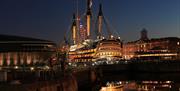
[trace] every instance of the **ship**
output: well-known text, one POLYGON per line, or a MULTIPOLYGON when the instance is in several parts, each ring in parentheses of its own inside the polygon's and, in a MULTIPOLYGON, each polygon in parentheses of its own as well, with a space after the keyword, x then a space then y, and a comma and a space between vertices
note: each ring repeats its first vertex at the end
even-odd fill
POLYGON ((119 82, 115 82, 117 83, 113 82, 107 83, 106 86, 102 87, 101 87, 100 91, 124 91, 124 83, 123 85, 121 81, 119 82))
POLYGON ((85 16, 82 17, 85 18, 84 21, 81 18, 79 14, 78 9, 76 14, 73 14, 72 24, 70 30, 70 36, 71 42, 66 42, 68 45, 69 46, 65 49, 67 53, 67 61, 70 63, 74 63, 72 62, 79 63, 89 63, 94 65, 94 63, 98 64, 99 63, 111 63, 122 59, 122 42, 119 36, 115 36, 110 30, 111 29, 106 29, 107 35, 103 34, 104 27, 103 29, 104 24, 107 27, 105 28, 109 28, 105 19, 102 8, 102 4, 100 1, 99 5, 99 9, 98 14, 95 21, 97 22, 92 22, 94 21, 92 17, 93 17, 92 13, 92 9, 91 9, 93 1, 91 0, 87 0, 87 7, 85 15, 85 16), (95 30, 95 34, 91 33, 95 30), (94 26, 95 26, 95 28, 91 28, 94 26))

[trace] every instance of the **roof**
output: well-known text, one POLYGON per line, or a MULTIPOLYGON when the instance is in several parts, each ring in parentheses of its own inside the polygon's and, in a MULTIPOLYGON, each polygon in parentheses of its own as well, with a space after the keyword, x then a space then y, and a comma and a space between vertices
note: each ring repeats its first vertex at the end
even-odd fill
POLYGON ((33 38, 25 37, 18 36, 10 35, 4 35, 0 34, 0 41, 40 41, 49 42, 53 42, 51 41, 45 40, 33 38))
POLYGON ((176 37, 166 37, 162 38, 152 38, 151 41, 156 41, 169 40, 180 40, 180 38, 176 37))
POLYGON ((54 42, 46 40, 38 39, 34 38, 22 37, 18 36, 4 35, 0 35, 0 52, 14 52, 23 51, 30 52, 45 51, 54 51, 56 46, 56 44, 54 42))
POLYGON ((180 38, 176 37, 164 37, 162 38, 154 38, 147 40, 140 40, 142 39, 138 40, 125 43, 128 44, 132 44, 130 43, 134 44, 132 43, 143 42, 147 42, 145 43, 150 42, 159 41, 163 41, 172 40, 170 41, 180 40, 180 38))

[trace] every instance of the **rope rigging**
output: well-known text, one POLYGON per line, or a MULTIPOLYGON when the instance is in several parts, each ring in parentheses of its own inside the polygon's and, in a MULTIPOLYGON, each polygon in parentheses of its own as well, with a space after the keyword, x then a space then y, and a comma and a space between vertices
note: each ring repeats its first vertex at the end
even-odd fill
MULTIPOLYGON (((112 37, 110 36, 115 34, 114 33, 117 35, 119 35, 119 33, 114 29, 112 27, 104 15, 101 8, 102 8, 101 4, 99 4, 100 8, 99 6, 99 11, 98 15, 96 19, 95 18, 93 14, 91 9, 91 4, 89 7, 88 5, 93 3, 88 2, 87 8, 87 12, 85 12, 81 15, 80 13, 79 15, 79 11, 78 8, 79 10, 78 0, 76 0, 76 19, 75 17, 76 21, 76 36, 77 40, 74 39, 73 41, 77 41, 77 43, 81 43, 86 39, 88 38, 85 38, 84 40, 84 36, 88 34, 82 35, 81 31, 82 32, 83 32, 87 33, 89 30, 89 35, 88 39, 93 39, 97 37, 101 37, 101 38, 106 35, 107 32, 108 38, 112 37), (91 26, 90 27, 88 31, 87 28, 87 15, 90 15, 90 21, 89 21, 91 26), (99 23, 99 19, 101 17, 102 22, 101 23, 103 24, 99 25, 98 25, 99 23), (83 27, 83 30, 79 29, 83 27), (99 26, 101 27, 99 30, 99 26), (105 31, 106 29, 106 33, 105 31), (103 30, 100 30, 101 29, 103 30)), ((68 31, 66 31, 65 36, 64 36, 66 40, 64 41, 69 41, 69 44, 73 42, 71 40, 73 39, 71 35, 72 35, 72 26, 71 24, 68 28, 68 31)), ((99 0, 100 3, 103 1, 99 0)), ((70 21, 72 22, 75 20, 71 21, 73 20, 70 21)), ((92 0, 87 0, 90 1, 92 0)))

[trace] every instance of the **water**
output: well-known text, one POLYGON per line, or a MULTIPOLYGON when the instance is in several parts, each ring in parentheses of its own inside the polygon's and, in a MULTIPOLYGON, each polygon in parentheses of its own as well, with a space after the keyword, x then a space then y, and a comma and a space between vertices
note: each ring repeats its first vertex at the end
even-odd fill
POLYGON ((180 73, 135 73, 131 74, 119 74, 114 75, 112 74, 108 76, 102 78, 102 84, 99 91, 180 91, 180 73))
POLYGON ((176 83, 172 81, 156 81, 150 80, 152 81, 147 80, 149 81, 118 81, 108 82, 107 81, 106 86, 102 86, 100 90, 101 91, 176 91, 180 90, 180 84, 178 83, 176 83))

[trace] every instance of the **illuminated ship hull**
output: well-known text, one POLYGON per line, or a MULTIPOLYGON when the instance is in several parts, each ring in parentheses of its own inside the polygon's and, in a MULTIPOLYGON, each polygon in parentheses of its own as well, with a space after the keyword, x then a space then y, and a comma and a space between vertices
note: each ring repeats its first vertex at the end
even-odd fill
POLYGON ((69 62, 90 62, 101 61, 105 61, 120 60, 122 57, 122 44, 120 40, 119 39, 115 39, 111 38, 113 39, 103 39, 99 41, 91 43, 91 44, 87 46, 88 45, 85 45, 78 49, 74 50, 73 51, 73 47, 69 52, 68 58, 69 62))

